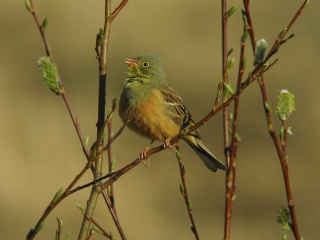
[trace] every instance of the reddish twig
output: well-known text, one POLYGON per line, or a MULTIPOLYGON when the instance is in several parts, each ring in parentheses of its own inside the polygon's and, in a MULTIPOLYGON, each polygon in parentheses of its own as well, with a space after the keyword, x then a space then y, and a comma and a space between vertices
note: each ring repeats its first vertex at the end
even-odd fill
MULTIPOLYGON (((295 239, 300 240, 301 238, 300 233, 298 227, 297 219, 295 211, 294 203, 292 194, 291 189, 288 166, 286 150, 286 133, 285 138, 283 143, 280 143, 279 138, 278 140, 277 134, 273 128, 273 123, 270 109, 268 104, 267 91, 266 93, 265 83, 263 75, 261 75, 261 79, 258 81, 262 95, 263 103, 266 115, 267 122, 269 133, 272 139, 274 144, 281 164, 282 172, 284 180, 287 199, 288 206, 290 211, 291 221, 292 221, 291 225, 292 229, 295 239)), ((284 122, 282 120, 282 127, 286 127, 284 122)))
MULTIPOLYGON (((285 146, 286 138, 285 134, 285 142, 280 144, 275 131, 274 132, 272 118, 269 106, 268 101, 264 78, 262 73, 258 82, 260 87, 261 92, 266 116, 269 133, 273 141, 280 160, 285 186, 288 205, 289 207, 292 224, 291 223, 292 230, 296 239, 301 239, 298 227, 297 221, 291 189, 289 178, 289 173, 288 166, 286 158, 286 144, 285 146)), ((266 59, 263 64, 266 63, 269 58, 277 52, 281 43, 291 27, 300 15, 308 2, 308 0, 305 0, 301 6, 291 20, 288 25, 278 36, 274 44, 269 52, 266 57, 266 59)), ((251 37, 251 41, 254 52, 256 44, 254 40, 254 31, 252 26, 252 22, 250 17, 249 4, 249 0, 244 0, 244 4, 248 21, 249 26, 248 30, 251 37)), ((282 120, 283 127, 285 127, 283 122, 282 120)))
POLYGON ((182 157, 181 159, 180 151, 178 143, 175 144, 176 150, 176 154, 178 161, 180 173, 182 184, 180 184, 180 191, 185 201, 185 202, 188 212, 189 217, 192 225, 191 228, 192 231, 195 236, 196 239, 198 240, 200 239, 198 234, 193 216, 192 211, 192 203, 190 199, 189 198, 186 184, 185 177, 185 167, 182 162, 182 157))
MULTIPOLYGON (((226 175, 226 190, 225 207, 225 211, 224 234, 224 239, 229 239, 230 237, 231 212, 232 211, 231 207, 231 203, 228 203, 231 198, 230 194, 228 192, 230 191, 228 185, 228 173, 230 170, 230 162, 229 139, 229 126, 228 113, 228 109, 226 106, 223 110, 223 130, 224 142, 225 156, 225 160, 227 168, 226 175)), ((222 66, 223 66, 222 70, 222 74, 224 78, 223 90, 225 90, 224 84, 228 82, 226 74, 228 70, 228 66, 227 61, 228 61, 227 50, 227 26, 228 22, 227 11, 227 0, 222 0, 221 3, 222 9, 221 7, 222 25, 222 66)), ((223 97, 223 103, 227 100, 223 97)))

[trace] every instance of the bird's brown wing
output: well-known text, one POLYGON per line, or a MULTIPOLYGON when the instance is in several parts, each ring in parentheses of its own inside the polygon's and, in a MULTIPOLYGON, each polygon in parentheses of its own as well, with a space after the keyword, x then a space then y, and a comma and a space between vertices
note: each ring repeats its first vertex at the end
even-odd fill
POLYGON ((166 108, 165 110, 172 120, 178 125, 179 125, 182 130, 186 130, 187 128, 191 126, 195 123, 192 118, 190 113, 184 105, 182 101, 182 99, 176 91, 172 88, 167 85, 159 85, 159 89, 163 95, 164 97, 166 108))

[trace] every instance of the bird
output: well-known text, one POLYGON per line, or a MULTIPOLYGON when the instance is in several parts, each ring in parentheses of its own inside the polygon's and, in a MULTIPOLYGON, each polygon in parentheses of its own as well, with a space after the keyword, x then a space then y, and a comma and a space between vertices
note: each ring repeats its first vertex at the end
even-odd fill
MULTIPOLYGON (((152 140, 149 146, 156 140, 165 142, 165 146, 170 147, 170 140, 186 130, 195 124, 189 111, 183 103, 182 99, 178 93, 167 84, 166 75, 163 69, 162 63, 159 56, 154 54, 147 54, 134 58, 126 58, 125 62, 128 66, 126 73, 126 78, 123 84, 123 88, 119 102, 119 116, 128 128, 144 138, 152 140)), ((214 172, 218 169, 226 170, 226 166, 214 156, 201 140, 199 133, 196 130, 185 135, 183 139, 194 151, 200 158, 208 169, 214 172)), ((140 159, 147 156, 141 154, 140 159)), ((147 147, 144 152, 146 155, 147 147)))

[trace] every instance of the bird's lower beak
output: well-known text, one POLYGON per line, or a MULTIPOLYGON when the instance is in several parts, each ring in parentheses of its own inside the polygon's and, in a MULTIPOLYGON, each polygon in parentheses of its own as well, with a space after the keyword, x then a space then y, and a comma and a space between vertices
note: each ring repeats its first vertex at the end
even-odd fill
POLYGON ((138 66, 138 63, 136 59, 132 58, 127 58, 126 57, 125 62, 128 66, 138 66))

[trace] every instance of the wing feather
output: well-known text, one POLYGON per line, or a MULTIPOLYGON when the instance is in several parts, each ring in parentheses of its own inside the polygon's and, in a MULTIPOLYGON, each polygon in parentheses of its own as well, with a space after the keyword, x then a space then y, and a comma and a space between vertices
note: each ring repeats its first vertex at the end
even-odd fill
POLYGON ((159 88, 164 97, 165 102, 165 106, 166 106, 168 111, 167 112, 170 117, 176 124, 180 126, 181 129, 185 130, 191 126, 195 123, 190 113, 183 103, 182 99, 176 91, 172 88, 167 85, 160 85, 159 88))

